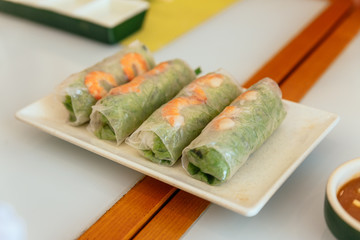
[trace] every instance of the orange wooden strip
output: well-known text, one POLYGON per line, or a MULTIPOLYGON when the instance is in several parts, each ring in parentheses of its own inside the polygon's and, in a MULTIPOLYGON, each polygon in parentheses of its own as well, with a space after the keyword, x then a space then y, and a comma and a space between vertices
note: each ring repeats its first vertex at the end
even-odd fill
POLYGON ((111 240, 116 239, 129 239, 137 233, 151 218, 175 192, 177 189, 150 177, 145 177, 140 181, 106 213, 79 238, 80 240, 91 239, 111 240))
POLYGON ((313 85, 316 81, 336 58, 347 45, 360 30, 360 8, 357 8, 324 42, 321 46, 319 46, 307 60, 300 66, 293 73, 281 86, 284 98, 293 101, 299 101, 313 85))
POLYGON ((209 205, 208 201, 201 199, 183 191, 181 191, 175 195, 175 196, 140 232, 136 235, 134 239, 179 239, 183 234, 193 223, 209 205))
POLYGON ((248 88, 256 82, 265 77, 269 77, 280 83, 312 50, 321 42, 337 23, 351 8, 352 4, 351 0, 335 0, 332 4, 309 25, 296 37, 267 63, 244 84, 244 87, 248 88))

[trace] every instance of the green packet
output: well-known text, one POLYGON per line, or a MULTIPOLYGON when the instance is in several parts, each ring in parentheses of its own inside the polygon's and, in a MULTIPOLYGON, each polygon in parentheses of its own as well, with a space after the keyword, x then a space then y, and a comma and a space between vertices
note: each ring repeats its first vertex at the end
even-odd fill
POLYGON ((128 138, 126 139, 126 143, 140 151, 149 160, 159 164, 171 166, 180 158, 182 150, 197 136, 206 125, 240 94, 241 90, 232 77, 223 70, 207 74, 196 79, 179 92, 177 96, 157 110, 128 138))
POLYGON ((60 100, 68 111, 69 116, 68 121, 71 125, 78 126, 89 121, 93 105, 100 99, 108 93, 110 89, 125 83, 131 80, 138 75, 143 73, 153 68, 155 64, 152 55, 145 45, 136 40, 128 46, 124 47, 117 53, 112 56, 108 57, 92 66, 78 73, 76 73, 68 77, 58 88, 58 92, 60 96, 60 100))
POLYGON ((155 110, 175 96, 182 88, 196 78, 194 71, 183 61, 179 59, 163 62, 148 72, 135 78, 129 83, 111 89, 108 95, 97 102, 93 107, 90 123, 88 129, 101 139, 115 141, 119 144, 144 122, 155 110))
POLYGON ((186 147, 182 153, 182 164, 185 170, 194 178, 205 182, 211 185, 218 185, 229 180, 247 160, 251 154, 259 148, 272 134, 277 129, 284 119, 286 115, 286 111, 282 102, 281 95, 281 91, 276 82, 268 78, 265 78, 252 86, 237 98, 220 114, 209 123, 199 136, 186 147))

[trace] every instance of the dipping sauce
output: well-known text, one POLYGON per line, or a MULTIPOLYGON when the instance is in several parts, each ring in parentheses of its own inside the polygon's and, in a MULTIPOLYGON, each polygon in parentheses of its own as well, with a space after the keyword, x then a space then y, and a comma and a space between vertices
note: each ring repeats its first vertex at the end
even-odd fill
POLYGON ((345 184, 341 187, 337 194, 337 198, 344 209, 353 217, 359 221, 360 221, 360 177, 351 180, 345 184))

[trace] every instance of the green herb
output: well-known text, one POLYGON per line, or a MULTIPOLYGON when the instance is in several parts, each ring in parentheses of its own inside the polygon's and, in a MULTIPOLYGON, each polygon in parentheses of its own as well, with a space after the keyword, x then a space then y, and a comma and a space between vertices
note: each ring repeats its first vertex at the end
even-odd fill
POLYGON ((201 67, 199 67, 194 70, 194 71, 196 75, 197 75, 201 74, 202 70, 201 71, 201 67))
POLYGON ((73 109, 71 97, 68 94, 67 96, 66 94, 65 99, 63 103, 66 108, 69 112, 69 120, 70 122, 74 122, 76 121, 76 117, 73 109))

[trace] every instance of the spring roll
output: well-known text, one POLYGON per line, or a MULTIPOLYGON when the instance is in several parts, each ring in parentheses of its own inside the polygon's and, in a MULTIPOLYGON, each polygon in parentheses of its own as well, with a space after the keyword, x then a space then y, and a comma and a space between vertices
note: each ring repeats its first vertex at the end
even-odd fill
POLYGON ((211 185, 218 185, 229 180, 246 161, 252 153, 262 145, 279 126, 285 117, 286 112, 281 99, 282 95, 279 86, 272 80, 267 78, 260 81, 251 87, 232 102, 230 106, 226 107, 223 112, 211 121, 202 132, 190 145, 185 148, 182 154, 182 164, 185 169, 192 177, 205 182, 211 185))
POLYGON ((194 71, 183 61, 179 59, 173 60, 161 63, 148 72, 133 79, 131 82, 112 89, 107 96, 98 101, 93 107, 89 128, 99 139, 111 140, 115 141, 119 144, 137 128, 139 127, 141 123, 149 117, 152 112, 171 99, 186 85, 196 78, 194 71))
POLYGON ((159 164, 171 166, 178 160, 181 155, 182 150, 192 141, 211 120, 214 117, 218 114, 240 94, 240 89, 231 76, 221 70, 219 71, 205 75, 197 79, 187 86, 173 99, 154 112, 130 137, 126 139, 126 143, 140 151, 149 160, 159 164))
POLYGON ((125 83, 131 80, 135 77, 153 68, 155 64, 152 56, 146 46, 137 41, 124 48, 114 55, 107 58, 91 67, 88 68, 67 78, 60 87, 60 99, 68 111, 69 115, 68 122, 76 127, 87 122, 88 122, 92 110, 92 106, 100 99, 107 94, 110 89, 125 83))

